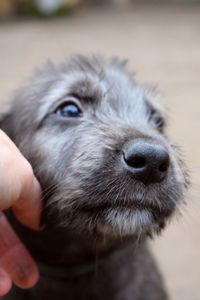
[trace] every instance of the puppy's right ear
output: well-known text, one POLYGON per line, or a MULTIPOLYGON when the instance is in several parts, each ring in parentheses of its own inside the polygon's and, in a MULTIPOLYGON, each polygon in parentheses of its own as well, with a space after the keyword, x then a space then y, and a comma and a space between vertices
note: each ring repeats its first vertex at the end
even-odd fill
POLYGON ((14 136, 14 131, 13 120, 11 111, 10 107, 8 107, 0 109, 0 129, 4 131, 12 140, 14 136))

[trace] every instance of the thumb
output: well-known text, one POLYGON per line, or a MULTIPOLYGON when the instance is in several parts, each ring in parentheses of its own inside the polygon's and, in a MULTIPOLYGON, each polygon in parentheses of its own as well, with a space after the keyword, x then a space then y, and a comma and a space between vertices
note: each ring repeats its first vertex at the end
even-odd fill
POLYGON ((28 172, 27 173, 24 177, 24 182, 22 185, 22 187, 20 195, 17 201, 14 202, 12 208, 13 211, 18 220, 25 225, 33 229, 39 229, 40 225, 40 218, 42 209, 41 190, 39 183, 35 177, 33 173, 32 168, 30 167, 28 172))

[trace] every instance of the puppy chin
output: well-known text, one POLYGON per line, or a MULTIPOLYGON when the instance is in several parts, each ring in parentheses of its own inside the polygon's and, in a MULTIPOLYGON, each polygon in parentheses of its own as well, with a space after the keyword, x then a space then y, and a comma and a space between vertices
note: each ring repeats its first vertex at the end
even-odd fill
POLYGON ((101 220, 99 220, 97 224, 96 231, 100 234, 110 237, 112 236, 117 237, 115 236, 126 237, 131 236, 150 235, 150 236, 154 233, 159 233, 163 227, 160 223, 156 222, 152 212, 145 209, 140 210, 138 209, 132 210, 134 209, 119 209, 115 208, 109 210, 103 215, 101 220))

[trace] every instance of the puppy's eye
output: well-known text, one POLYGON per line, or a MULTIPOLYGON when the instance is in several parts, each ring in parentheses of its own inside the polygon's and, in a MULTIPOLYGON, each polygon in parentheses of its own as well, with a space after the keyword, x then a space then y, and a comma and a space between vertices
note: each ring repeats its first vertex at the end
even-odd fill
POLYGON ((154 109, 151 109, 151 111, 149 117, 151 123, 153 127, 160 131, 162 133, 164 129, 165 125, 165 121, 163 117, 161 116, 159 112, 154 109))
POLYGON ((67 118, 74 118, 81 117, 82 115, 82 111, 78 105, 78 104, 73 101, 68 101, 58 107, 54 112, 60 116, 67 118))
POLYGON ((161 132, 164 128, 165 124, 164 120, 159 114, 155 114, 153 117, 153 123, 155 124, 156 128, 158 128, 161 132))

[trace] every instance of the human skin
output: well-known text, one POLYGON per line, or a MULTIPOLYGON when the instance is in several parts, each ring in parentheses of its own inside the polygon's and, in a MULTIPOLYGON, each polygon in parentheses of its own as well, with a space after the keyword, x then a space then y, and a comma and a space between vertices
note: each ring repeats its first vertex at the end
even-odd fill
POLYGON ((20 152, 15 145, 1 129, 0 132, 0 172, 1 176, 0 185, 0 297, 6 294, 10 289, 13 283, 22 288, 28 288, 33 286, 38 280, 38 272, 36 264, 8 222, 5 215, 2 211, 10 208, 21 223, 32 229, 39 229, 40 225, 40 217, 42 204, 41 199, 41 189, 39 184, 33 173, 32 167, 30 165, 20 152))

